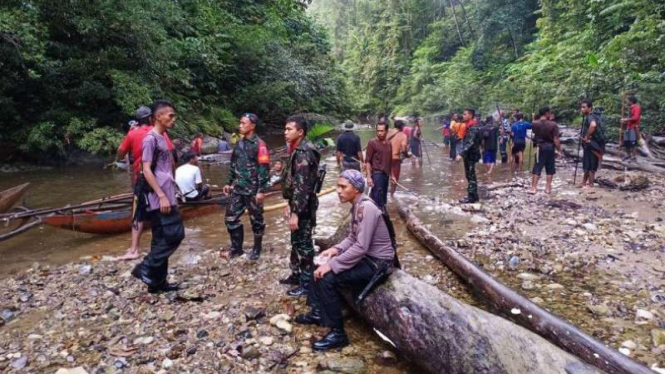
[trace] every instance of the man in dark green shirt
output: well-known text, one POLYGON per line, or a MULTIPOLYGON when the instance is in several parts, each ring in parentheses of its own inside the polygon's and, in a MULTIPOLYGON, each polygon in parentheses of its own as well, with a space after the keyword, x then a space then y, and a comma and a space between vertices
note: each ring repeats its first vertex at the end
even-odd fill
POLYGON ((460 200, 460 203, 476 203, 479 199, 477 188, 477 179, 475 169, 475 165, 480 159, 480 135, 478 123, 475 117, 475 109, 466 109, 463 114, 463 120, 466 130, 463 140, 463 146, 460 153, 456 157, 457 163, 463 158, 466 178, 468 182, 468 194, 467 198, 460 200))
POLYGON ((314 250, 312 236, 312 231, 316 224, 316 211, 318 207, 318 199, 316 193, 320 156, 314 145, 306 139, 307 129, 306 120, 300 116, 293 116, 288 118, 285 127, 285 139, 288 145, 289 158, 282 174, 282 185, 283 197, 289 201, 286 210, 289 228, 291 232, 291 244, 290 267, 293 274, 279 283, 292 284, 299 286, 287 292, 289 296, 304 296, 308 294, 313 267, 314 250))
POLYGON ((256 135, 255 130, 258 122, 258 118, 255 114, 247 113, 240 118, 239 131, 242 138, 236 145, 232 153, 230 168, 226 184, 223 188, 223 192, 230 195, 227 205, 225 217, 225 223, 231 239, 231 249, 222 255, 228 258, 243 255, 243 226, 240 219, 245 210, 249 210, 251 223, 254 236, 254 246, 250 259, 257 260, 260 256, 265 225, 263 214, 263 202, 265 194, 269 187, 269 169, 270 163, 269 152, 265 142, 256 135))

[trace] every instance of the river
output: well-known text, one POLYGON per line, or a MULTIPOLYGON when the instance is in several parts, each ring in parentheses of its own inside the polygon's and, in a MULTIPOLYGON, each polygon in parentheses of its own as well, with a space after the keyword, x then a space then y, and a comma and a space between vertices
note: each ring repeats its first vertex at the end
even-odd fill
MULTIPOLYGON (((57 207, 96 199, 102 197, 128 192, 130 188, 130 173, 105 168, 101 165, 87 165, 47 169, 29 172, 6 174, 0 180, 0 191, 28 181, 31 185, 22 203, 29 208, 57 207)), ((0 244, 0 278, 25 269, 35 262, 47 264, 62 264, 87 255, 121 255, 130 245, 130 234, 106 236, 87 234, 54 228, 43 225, 0 244)), ((466 184, 462 168, 442 155, 448 150, 430 145, 425 148, 432 162, 423 153, 423 163, 419 166, 409 161, 404 162, 402 184, 420 195, 437 200, 465 197, 466 184)), ((228 237, 220 214, 190 220, 186 222, 187 236, 182 246, 217 248, 228 245, 228 237)), ((330 194, 321 199, 321 211, 336 213, 320 215, 319 235, 323 235, 332 231, 337 223, 336 219, 346 212, 346 208, 339 208, 337 196, 330 194)), ((205 183, 222 186, 228 171, 228 165, 222 163, 212 164, 200 162, 205 183)), ((269 231, 282 229, 281 212, 270 212, 265 215, 269 231)), ((332 186, 337 172, 334 157, 330 152, 324 155, 330 171, 326 180, 326 187, 332 186)), ((424 130, 425 138, 441 143, 440 132, 432 124, 424 130)), ((510 175, 506 167, 499 165, 491 179, 496 181, 506 180, 510 175)), ((358 132, 364 145, 374 134, 371 129, 362 129, 358 132)), ((265 139, 271 147, 278 147, 283 143, 280 136, 270 136, 265 139)), ((280 202, 281 197, 274 196, 267 199, 266 206, 280 202)), ((149 246, 149 235, 142 239, 142 249, 149 246)), ((479 180, 486 183, 490 178, 479 172, 479 180)), ((449 232, 448 236, 455 236, 454 230, 449 232)), ((433 222, 438 222, 440 218, 432 217, 433 222)))

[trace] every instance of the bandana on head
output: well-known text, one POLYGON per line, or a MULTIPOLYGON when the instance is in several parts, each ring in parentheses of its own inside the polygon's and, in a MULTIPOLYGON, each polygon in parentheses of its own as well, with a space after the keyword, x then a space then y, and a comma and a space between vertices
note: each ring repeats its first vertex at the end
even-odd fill
POLYGON ((365 188, 365 180, 361 172, 353 169, 347 169, 340 174, 340 177, 344 178, 349 181, 349 182, 353 187, 362 192, 365 188))

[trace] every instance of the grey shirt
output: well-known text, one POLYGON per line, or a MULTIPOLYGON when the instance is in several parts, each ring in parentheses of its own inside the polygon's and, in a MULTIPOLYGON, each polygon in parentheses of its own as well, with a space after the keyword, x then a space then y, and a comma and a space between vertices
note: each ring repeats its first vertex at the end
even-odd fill
POLYGON ((352 268, 365 256, 369 256, 376 259, 391 260, 395 257, 389 232, 379 209, 367 196, 362 194, 352 208, 352 224, 351 231, 348 237, 333 247, 338 249, 339 254, 331 259, 328 263, 335 274, 339 273, 352 268))
MULTIPOLYGON (((142 162, 153 162, 153 158, 156 148, 158 155, 155 164, 153 168, 155 177, 158 184, 167 198, 171 206, 177 205, 176 192, 176 186, 173 174, 173 165, 174 165, 172 153, 169 149, 164 136, 160 134, 153 129, 144 137, 142 145, 142 162)), ((160 208, 158 195, 155 192, 151 192, 148 197, 150 207, 149 210, 155 210, 160 208)))

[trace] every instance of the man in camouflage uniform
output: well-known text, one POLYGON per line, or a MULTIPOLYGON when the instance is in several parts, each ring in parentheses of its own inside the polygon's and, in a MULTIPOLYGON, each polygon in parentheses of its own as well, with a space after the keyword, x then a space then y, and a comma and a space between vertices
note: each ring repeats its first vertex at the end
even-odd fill
POLYGON ((223 192, 230 195, 227 204, 225 216, 225 223, 231 239, 231 249, 222 255, 228 258, 239 256, 243 254, 243 226, 240 219, 245 210, 249 210, 252 229, 254 236, 254 246, 250 256, 250 260, 257 260, 260 256, 265 225, 263 214, 263 202, 265 194, 269 187, 269 167, 270 163, 269 154, 266 143, 257 136, 255 132, 258 116, 246 112, 240 119, 239 130, 242 138, 236 145, 232 153, 230 168, 226 184, 223 188, 223 192))
POLYGON ((466 109, 463 114, 463 121, 466 128, 466 133, 463 139, 463 146, 461 151, 456 157, 456 161, 459 161, 463 158, 466 178, 468 182, 468 194, 467 198, 460 200, 460 203, 476 203, 479 199, 477 188, 477 179, 475 169, 476 164, 480 159, 480 136, 478 123, 475 118, 475 110, 471 109, 466 109))
POLYGON ((314 251, 312 236, 313 227, 316 226, 316 211, 318 207, 318 200, 316 193, 320 155, 313 143, 306 140, 307 126, 306 120, 300 116, 293 116, 287 119, 285 127, 285 138, 288 144, 289 159, 283 171, 282 182, 283 197, 288 200, 288 206, 285 210, 291 233, 291 245, 290 266, 292 274, 287 278, 279 283, 299 285, 286 293, 294 297, 307 295, 309 291, 309 282, 312 276, 314 251))

